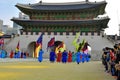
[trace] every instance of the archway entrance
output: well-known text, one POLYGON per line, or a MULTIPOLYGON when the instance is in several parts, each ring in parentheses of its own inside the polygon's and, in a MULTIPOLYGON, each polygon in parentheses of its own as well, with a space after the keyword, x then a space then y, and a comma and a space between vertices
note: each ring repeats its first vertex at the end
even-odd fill
POLYGON ((35 50, 35 46, 36 42, 31 42, 28 46, 27 50, 29 54, 29 57, 33 57, 33 54, 35 50))
MULTIPOLYGON (((57 51, 61 50, 60 51, 62 50, 62 53, 66 48, 64 42, 60 41, 55 41, 54 45, 55 43, 55 45, 49 49, 50 52, 53 48, 54 51, 58 50, 57 51)), ((33 59, 33 56, 35 49, 36 42, 32 42, 28 45, 27 50, 28 54, 29 52, 29 57, 32 57, 33 59)), ((45 49, 45 51, 46 51, 46 50, 45 49)))

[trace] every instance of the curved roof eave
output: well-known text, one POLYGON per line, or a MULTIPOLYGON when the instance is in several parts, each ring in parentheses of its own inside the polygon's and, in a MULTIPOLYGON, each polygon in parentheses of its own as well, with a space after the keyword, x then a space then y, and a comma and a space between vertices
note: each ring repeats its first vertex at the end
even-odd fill
POLYGON ((76 10, 80 9, 78 10, 82 9, 86 9, 96 7, 101 5, 108 4, 104 1, 102 2, 86 2, 82 3, 78 2, 80 3, 76 3, 66 4, 68 3, 64 4, 66 3, 62 4, 57 5, 59 4, 46 4, 42 3, 30 4, 19 4, 19 3, 15 6, 18 7, 19 9, 22 8, 20 9, 24 8, 22 9, 35 10, 44 10, 42 11, 46 10, 50 11, 51 10, 76 10))
POLYGON ((18 24, 22 26, 20 23, 24 24, 37 25, 45 25, 43 24, 48 25, 62 25, 60 24, 69 25, 74 25, 87 24, 99 24, 99 23, 103 24, 105 21, 106 26, 107 24, 110 19, 108 18, 104 18, 106 19, 102 19, 90 20, 68 20, 70 21, 66 20, 23 20, 17 19, 13 19, 11 20, 18 24))

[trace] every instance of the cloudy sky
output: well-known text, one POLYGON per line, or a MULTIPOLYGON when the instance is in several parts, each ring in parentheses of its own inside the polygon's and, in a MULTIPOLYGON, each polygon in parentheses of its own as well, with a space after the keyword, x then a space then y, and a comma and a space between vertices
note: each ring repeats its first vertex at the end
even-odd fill
MULTIPOLYGON (((1 9, 0 14, 0 19, 4 21, 4 23, 2 24, 6 25, 10 25, 11 27, 13 26, 12 23, 13 25, 12 21, 9 20, 13 17, 18 17, 19 12, 21 12, 14 6, 18 3, 22 3, 25 4, 32 3, 30 4, 35 3, 36 3, 40 1, 41 0, 1 0, 0 3, 0 11, 1 9)), ((108 15, 110 19, 111 19, 108 24, 108 27, 110 27, 105 30, 105 33, 110 35, 119 34, 119 28, 118 24, 120 24, 120 0, 106 0, 107 4, 108 3, 105 9, 107 17, 108 15)), ((84 1, 86 0, 42 0, 42 2, 57 3, 62 2, 60 3, 69 2, 84 1)), ((103 0, 88 0, 93 2, 95 1, 99 2, 100 1, 105 1, 103 0)))

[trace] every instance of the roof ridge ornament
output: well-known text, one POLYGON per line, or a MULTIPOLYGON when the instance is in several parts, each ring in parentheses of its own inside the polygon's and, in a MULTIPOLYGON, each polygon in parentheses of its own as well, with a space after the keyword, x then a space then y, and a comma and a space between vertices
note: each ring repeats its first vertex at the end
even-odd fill
POLYGON ((39 3, 42 3, 42 0, 40 0, 39 3))
POLYGON ((89 0, 86 0, 86 2, 89 2, 89 0))

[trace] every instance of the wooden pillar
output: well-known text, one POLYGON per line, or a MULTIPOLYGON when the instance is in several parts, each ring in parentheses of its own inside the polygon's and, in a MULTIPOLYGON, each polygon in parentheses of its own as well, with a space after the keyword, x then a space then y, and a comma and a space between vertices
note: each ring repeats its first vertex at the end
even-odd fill
POLYGON ((75 18, 73 11, 72 14, 72 20, 76 19, 75 18))
POLYGON ((51 13, 49 12, 47 12, 47 20, 50 20, 50 17, 51 13))

